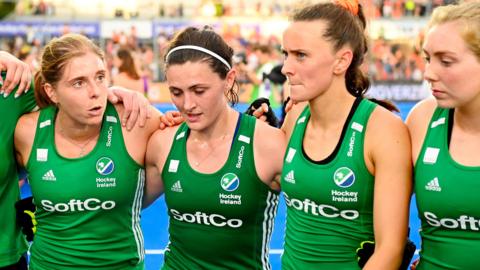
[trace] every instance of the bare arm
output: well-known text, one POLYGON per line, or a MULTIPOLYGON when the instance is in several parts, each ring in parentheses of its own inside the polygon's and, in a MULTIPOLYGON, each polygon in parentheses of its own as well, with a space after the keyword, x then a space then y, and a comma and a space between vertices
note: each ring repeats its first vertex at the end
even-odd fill
POLYGON ((261 180, 272 189, 279 191, 280 189, 280 183, 279 181, 282 170, 284 153, 286 148, 286 140, 285 135, 281 130, 272 127, 261 121, 257 121, 254 136, 254 154, 255 166, 257 170, 257 173, 261 180))
POLYGON ((414 108, 410 112, 406 120, 406 123, 408 127, 411 138, 412 146, 412 160, 415 165, 415 163, 421 150, 422 145, 427 132, 429 122, 432 116, 437 104, 435 98, 429 98, 416 104, 414 108))
POLYGON ((31 154, 31 152, 34 140, 38 118, 39 116, 39 112, 35 112, 33 113, 25 114, 18 120, 14 135, 15 153, 18 165, 22 167, 25 167, 31 154))
POLYGON ((412 182, 411 144, 407 128, 400 119, 383 108, 377 107, 372 115, 367 128, 365 147, 375 176, 374 201, 374 220, 375 250, 363 269, 389 269, 396 270, 400 265, 407 236, 408 226, 408 216, 412 182))
POLYGON ((146 154, 146 182, 143 200, 143 208, 145 208, 152 204, 155 200, 163 194, 164 190, 163 181, 161 177, 162 171, 171 148, 174 136, 178 127, 178 126, 172 128, 168 128, 164 130, 157 130, 150 138, 148 142, 146 154))

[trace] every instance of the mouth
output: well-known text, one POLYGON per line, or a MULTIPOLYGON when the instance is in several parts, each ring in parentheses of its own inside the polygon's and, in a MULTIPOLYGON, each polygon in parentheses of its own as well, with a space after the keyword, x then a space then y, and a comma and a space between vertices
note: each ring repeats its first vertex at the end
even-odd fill
POLYGON ((96 116, 101 114, 102 112, 102 108, 104 107, 100 106, 95 106, 91 108, 88 111, 89 114, 93 116, 96 116))
POLYGON ((195 122, 199 120, 199 119, 202 114, 203 113, 185 113, 187 121, 191 122, 195 122))

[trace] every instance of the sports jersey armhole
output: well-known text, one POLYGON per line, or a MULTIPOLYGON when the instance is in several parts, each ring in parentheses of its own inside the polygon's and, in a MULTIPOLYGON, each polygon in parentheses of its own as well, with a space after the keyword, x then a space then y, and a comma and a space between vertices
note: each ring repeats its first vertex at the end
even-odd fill
MULTIPOLYGON (((121 124, 117 120, 112 126, 118 127, 119 131, 119 137, 120 137, 119 141, 118 141, 121 146, 120 146, 130 161, 137 166, 143 169, 146 167, 141 165, 130 155, 128 151, 123 133, 123 129, 121 124)), ((119 116, 116 108, 112 103, 108 102, 107 103, 107 109, 104 114, 105 118, 111 115, 117 119, 119 119, 119 116)), ((105 125, 108 121, 109 123, 108 119, 103 121, 102 125, 105 125)), ((102 128, 102 132, 104 130, 103 126, 102 128)), ((105 134, 101 134, 102 137, 105 134)))
MULTIPOLYGON (((162 179, 166 179, 164 173, 166 173, 167 163, 170 160, 175 158, 174 153, 176 152, 177 148, 185 148, 184 154, 185 152, 186 154, 186 139, 188 138, 190 131, 186 123, 184 121, 180 126, 175 133, 175 134, 172 139, 171 146, 167 155, 165 159, 165 163, 162 168, 160 174, 162 179), (181 136, 185 141, 183 146, 179 145, 181 144, 179 143, 174 142, 179 139, 179 135, 183 132, 184 132, 184 136, 181 136)), ((188 160, 187 156, 184 157, 188 160)))
MULTIPOLYGON (((427 131, 423 139, 422 145, 421 147, 418 155, 417 158, 414 163, 414 168, 416 167, 419 161, 422 157, 422 152, 423 154, 427 146, 426 141, 433 131, 432 132, 431 126, 435 120, 436 119, 441 115, 443 110, 441 108, 437 107, 436 107, 433 114, 428 122, 427 131)), ((448 113, 446 117, 448 118, 448 113)))
POLYGON ((261 186, 265 187, 268 190, 272 192, 278 192, 274 190, 273 190, 265 183, 261 179, 258 174, 257 169, 255 162, 254 146, 255 138, 256 121, 260 121, 253 117, 244 115, 242 118, 248 118, 245 122, 248 126, 251 135, 251 139, 249 155, 249 160, 252 160, 252 165, 254 166, 249 166, 249 174, 251 174, 261 186))
MULTIPOLYGON (((36 125, 35 126, 35 132, 34 139, 32 143, 28 159, 24 167, 29 172, 29 168, 32 163, 33 156, 37 154, 34 151, 35 147, 40 139, 40 134, 41 130, 40 125, 45 121, 42 121, 46 114, 46 110, 50 109, 49 108, 48 106, 47 108, 43 109, 38 112, 38 116, 36 125)), ((52 121, 51 125, 54 125, 54 119, 50 120, 52 121)))

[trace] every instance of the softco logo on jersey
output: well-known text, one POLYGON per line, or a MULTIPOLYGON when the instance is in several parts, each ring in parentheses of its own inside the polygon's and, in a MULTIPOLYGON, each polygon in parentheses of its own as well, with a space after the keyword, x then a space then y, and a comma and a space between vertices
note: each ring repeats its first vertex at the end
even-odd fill
MULTIPOLYGON (((98 159, 96 163, 96 169, 99 174, 106 176, 111 174, 114 170, 115 165, 114 164, 113 160, 108 157, 103 157, 99 159, 98 159)), ((96 186, 99 188, 108 188, 115 187, 116 185, 116 178, 112 177, 97 177, 96 180, 96 186)))
POLYGON ((202 224, 205 225, 219 227, 223 227, 227 226, 233 228, 238 228, 242 226, 243 222, 239 219, 228 219, 222 215, 216 214, 208 214, 198 211, 194 214, 186 213, 181 213, 175 209, 170 209, 170 213, 173 215, 173 218, 179 221, 190 223, 202 224))
POLYGON ((64 212, 71 211, 69 212, 82 211, 94 211, 102 209, 103 210, 109 210, 113 209, 116 205, 114 201, 105 201, 103 202, 98 199, 94 198, 89 198, 84 201, 76 199, 72 199, 67 203, 61 203, 53 204, 53 202, 49 200, 42 200, 41 203, 45 211, 52 212, 64 212))
MULTIPOLYGON (((228 173, 224 175, 223 175, 221 179, 220 184, 223 190, 230 192, 236 191, 239 186, 240 182, 239 178, 236 174, 232 173, 228 173)), ((241 205, 241 195, 233 194, 226 194, 220 193, 219 196, 219 200, 220 204, 237 205, 241 205)))
POLYGON ((340 217, 344 219, 351 220, 357 219, 359 216, 359 212, 355 210, 340 210, 334 206, 323 204, 319 205, 307 198, 302 201, 294 198, 290 199, 288 194, 284 193, 285 202, 288 207, 292 207, 297 210, 305 212, 315 216, 322 216, 328 218, 335 218, 340 217))
POLYGON ((458 229, 465 230, 480 231, 480 220, 470 216, 462 215, 456 219, 450 218, 443 218, 439 219, 434 213, 428 212, 424 212, 424 216, 428 224, 434 227, 444 227, 450 229, 458 229))

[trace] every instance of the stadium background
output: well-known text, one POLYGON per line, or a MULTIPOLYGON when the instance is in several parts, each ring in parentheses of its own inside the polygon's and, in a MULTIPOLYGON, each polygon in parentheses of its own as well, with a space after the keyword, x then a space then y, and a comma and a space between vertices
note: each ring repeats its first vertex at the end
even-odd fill
MULTIPOLYGON (((216 0, 167 1, 153 0, 126 0, 118 1, 96 0, 0 0, 0 50, 8 51, 30 64, 34 72, 38 67, 38 57, 42 46, 52 38, 70 32, 82 33, 94 40, 106 51, 108 64, 115 71, 112 61, 114 53, 121 47, 128 47, 136 58, 139 69, 149 82, 149 87, 145 94, 157 108, 163 111, 175 109, 169 102, 169 94, 164 81, 162 56, 168 41, 176 31, 186 26, 197 26, 210 25, 225 38, 238 54, 244 54, 249 62, 249 68, 255 69, 255 55, 252 50, 254 44, 266 44, 274 50, 271 61, 281 63, 281 54, 277 51, 281 46, 281 32, 288 23, 287 14, 298 5, 316 1, 272 0, 259 1, 255 0, 226 1, 216 0)), ((369 51, 364 68, 373 82, 369 93, 372 97, 392 100, 400 109, 400 115, 403 120, 413 105, 419 100, 429 95, 421 76, 424 66, 421 56, 421 44, 427 19, 433 8, 439 5, 448 4, 448 0, 361 0, 369 21, 367 31, 371 39, 369 51)), ((142 212, 142 225, 144 232, 146 252, 146 270, 158 269, 163 263, 163 251, 168 241, 168 219, 163 197, 142 212)), ((282 250, 285 221, 285 206, 283 199, 279 205, 271 246, 271 260, 273 269, 280 269, 280 257, 282 250)), ((419 225, 416 208, 412 204, 410 219, 410 238, 420 247, 418 231, 419 225)), ((251 98, 252 86, 247 81, 241 84, 240 101, 236 108, 242 112, 251 98)), ((22 185, 22 197, 30 195, 29 185, 22 185)))

